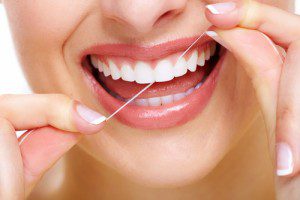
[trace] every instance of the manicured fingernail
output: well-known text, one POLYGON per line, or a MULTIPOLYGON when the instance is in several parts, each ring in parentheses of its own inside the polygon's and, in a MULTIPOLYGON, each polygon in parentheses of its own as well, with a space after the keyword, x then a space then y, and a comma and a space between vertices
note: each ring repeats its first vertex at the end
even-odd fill
POLYGON ((231 51, 230 47, 218 34, 214 31, 206 31, 206 34, 217 42, 221 45, 223 46, 230 51, 231 51))
POLYGON ((80 117, 89 123, 94 125, 98 125, 105 121, 106 119, 106 117, 95 111, 87 107, 86 106, 79 103, 77 103, 76 108, 76 110, 80 117))
POLYGON ((234 2, 224 2, 226 3, 222 3, 210 4, 205 7, 213 14, 217 14, 216 15, 220 14, 224 14, 228 13, 232 11, 236 8, 236 3, 234 2))
POLYGON ((277 175, 279 176, 283 176, 290 175, 293 171, 293 156, 292 151, 289 145, 285 143, 279 143, 276 145, 277 157, 277 175))

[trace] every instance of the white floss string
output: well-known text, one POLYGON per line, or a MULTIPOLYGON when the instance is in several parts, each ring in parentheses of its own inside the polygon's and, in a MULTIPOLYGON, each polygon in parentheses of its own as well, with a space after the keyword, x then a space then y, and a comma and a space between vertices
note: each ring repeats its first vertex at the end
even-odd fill
MULTIPOLYGON (((106 121, 107 121, 113 117, 124 108, 133 101, 140 95, 154 84, 156 82, 153 82, 149 84, 138 93, 135 95, 123 105, 107 118, 106 117, 106 121)), ((185 51, 181 54, 177 60, 179 60, 194 46, 199 40, 200 39, 205 35, 205 32, 199 36, 185 51)))

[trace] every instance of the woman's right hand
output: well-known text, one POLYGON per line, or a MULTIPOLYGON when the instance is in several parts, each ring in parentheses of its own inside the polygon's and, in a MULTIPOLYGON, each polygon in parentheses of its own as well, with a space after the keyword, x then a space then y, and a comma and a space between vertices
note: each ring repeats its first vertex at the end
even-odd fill
POLYGON ((6 199, 15 200, 25 199, 30 193, 36 184, 47 170, 52 166, 72 147, 78 142, 83 134, 93 134, 98 132, 103 128, 106 118, 102 115, 75 101, 61 94, 34 94, 30 95, 0 95, 0 199, 6 199), (18 139, 15 132, 19 130, 29 130, 22 137, 18 139))

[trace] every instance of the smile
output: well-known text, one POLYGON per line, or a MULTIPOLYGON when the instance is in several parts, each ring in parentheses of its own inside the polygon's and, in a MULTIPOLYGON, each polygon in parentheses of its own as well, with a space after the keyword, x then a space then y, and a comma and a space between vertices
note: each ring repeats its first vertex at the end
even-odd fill
POLYGON ((141 47, 122 45, 106 45, 93 47, 84 53, 83 59, 84 70, 88 78, 88 82, 100 103, 108 112, 112 113, 145 87, 149 83, 155 82, 152 86, 116 115, 117 119, 125 124, 136 128, 147 129, 155 129, 168 128, 186 123, 198 115, 205 108, 211 97, 216 84, 216 80, 221 59, 220 56, 220 46, 207 38, 200 41, 187 53, 183 57, 179 59, 180 56, 189 46, 195 38, 182 39, 151 47, 141 47))

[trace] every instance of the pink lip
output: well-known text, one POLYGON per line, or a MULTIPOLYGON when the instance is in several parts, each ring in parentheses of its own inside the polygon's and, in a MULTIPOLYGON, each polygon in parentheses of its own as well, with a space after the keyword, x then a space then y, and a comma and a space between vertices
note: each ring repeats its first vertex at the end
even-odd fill
MULTIPOLYGON (((150 60, 159 59, 167 56, 174 53, 186 50, 198 37, 193 37, 189 38, 185 38, 171 41, 163 43, 153 46, 144 47, 140 46, 124 44, 111 44, 97 45, 90 48, 84 51, 80 57, 82 62, 85 56, 94 54, 97 55, 115 56, 122 57, 126 57, 137 60, 150 60)), ((203 36, 203 38, 197 42, 193 47, 197 47, 207 42, 213 40, 207 36, 203 36)))

